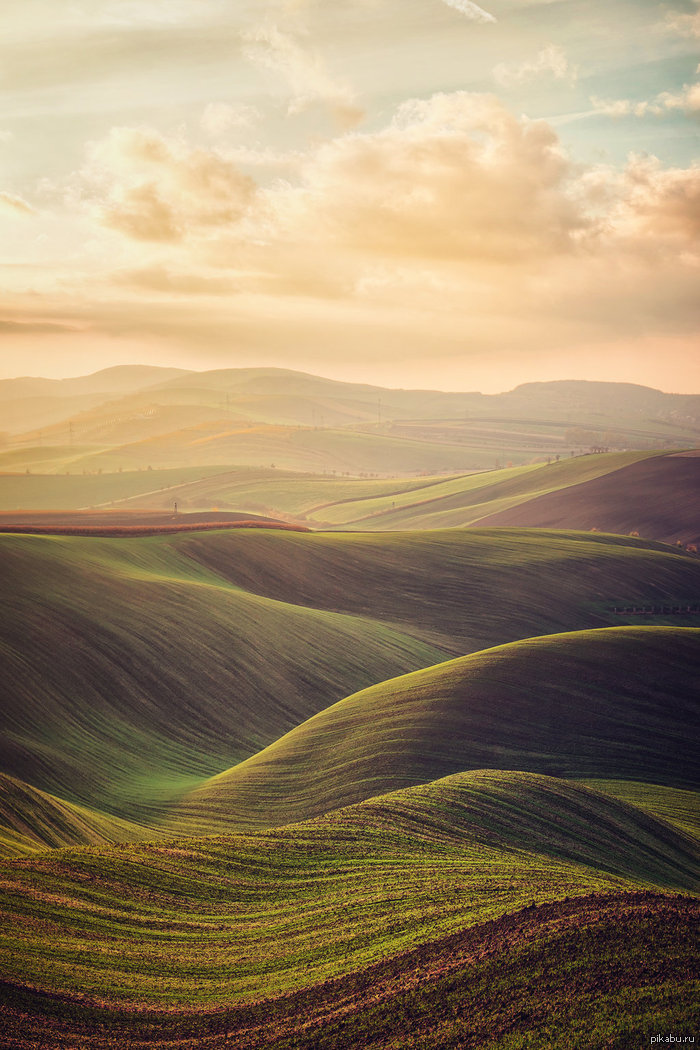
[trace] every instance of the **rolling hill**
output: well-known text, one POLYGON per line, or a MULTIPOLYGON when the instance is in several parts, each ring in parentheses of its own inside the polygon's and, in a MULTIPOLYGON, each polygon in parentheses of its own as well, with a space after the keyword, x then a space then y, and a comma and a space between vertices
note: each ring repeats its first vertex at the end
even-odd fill
POLYGON ((697 545, 700 541, 700 454, 676 453, 630 463, 611 473, 577 484, 562 491, 542 494, 524 504, 487 515, 480 520, 481 525, 513 525, 544 528, 599 528, 608 532, 624 533, 632 531, 669 542, 679 542, 697 545))
MULTIPOLYGON (((0 513, 23 508, 24 520, 30 523, 32 511, 108 508, 114 512, 171 513, 176 503, 180 513, 196 514, 228 512, 240 516, 264 515, 317 528, 372 532, 424 530, 482 525, 591 529, 622 534, 638 533, 644 538, 689 545, 700 541, 699 527, 700 457, 689 453, 624 452, 582 456, 553 462, 466 474, 400 478, 356 478, 251 467, 228 468, 213 466, 70 475, 0 474, 0 513)), ((6 454, 7 461, 17 453, 6 454)))
POLYGON ((697 693, 700 686, 700 630, 691 628, 626 628, 542 637, 498 647, 373 686, 328 708, 262 751, 204 784, 184 798, 173 817, 173 829, 201 833, 212 830, 262 828, 304 819, 380 794, 465 770, 487 768, 530 771, 563 777, 635 780, 697 789, 700 785, 700 768, 688 743, 698 732, 697 693))
POLYGON ((642 622, 694 623, 693 615, 672 612, 678 602, 700 592, 700 562, 690 556, 630 538, 504 530, 370 536, 233 530, 118 539, 109 538, 1 535, 5 607, 0 636, 4 664, 0 769, 58 797, 126 818, 150 821, 163 807, 201 781, 253 755, 313 715, 356 690, 449 658, 504 642, 553 632, 610 626, 625 621, 615 602, 657 602, 658 616, 637 615, 642 622))
POLYGON ((343 382, 282 369, 227 369, 201 373, 125 367, 71 380, 6 380, 0 387, 6 442, 11 453, 29 453, 15 461, 17 469, 32 469, 38 447, 48 449, 40 461, 48 473, 71 471, 111 471, 219 465, 275 466, 287 470, 411 475, 503 467, 600 447, 645 449, 695 446, 700 435, 700 398, 666 393, 628 384, 567 382, 525 385, 499 395, 385 388, 343 382))
MULTIPOLYGON (((122 816, 144 818, 194 782, 251 753, 352 688, 444 657, 437 647, 367 618, 330 614, 265 599, 233 587, 176 550, 181 534, 164 537, 118 539, 5 535, 0 540, 7 599, 0 646, 3 659, 1 769, 55 795, 122 816)), ((226 547, 228 533, 201 534, 226 547)))
POLYGON ((136 824, 69 803, 39 790, 15 778, 0 773, 0 855, 8 857, 77 845, 106 845, 120 842, 137 841, 158 836, 157 829, 136 824))
POLYGON ((653 1016, 687 1022, 693 1011, 687 996, 697 963, 691 944, 699 903, 672 890, 698 886, 698 843, 630 806, 552 778, 488 772, 463 775, 384 796, 311 821, 264 833, 60 852, 0 865, 0 952, 3 1030, 7 1047, 45 1046, 218 1046, 229 1040, 242 1047, 387 1046, 387 1036, 416 1047, 461 1046, 465 1028, 474 1047, 488 1027, 498 1036, 550 1027, 553 1047, 591 1047, 589 1020, 604 1037, 653 1016), (602 990, 617 997, 627 989, 635 999, 617 1001, 614 1025, 602 990), (573 979, 579 992, 573 1009, 565 1007, 573 979), (540 966, 547 972, 546 985, 531 979, 540 966), (558 1011, 546 1020, 543 1011, 554 1002, 558 1011))

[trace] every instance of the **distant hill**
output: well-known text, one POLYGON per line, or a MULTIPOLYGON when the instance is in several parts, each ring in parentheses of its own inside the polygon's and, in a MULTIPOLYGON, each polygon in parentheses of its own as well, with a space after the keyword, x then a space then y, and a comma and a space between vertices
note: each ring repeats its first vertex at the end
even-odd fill
POLYGON ((596 447, 617 449, 687 447, 700 441, 700 396, 671 394, 629 384, 574 382, 530 383, 503 394, 394 389, 339 381, 283 369, 265 368, 224 369, 201 372, 133 367, 68 380, 8 379, 0 383, 0 400, 6 406, 4 428, 11 436, 11 448, 52 445, 94 445, 94 455, 68 454, 54 469, 107 470, 213 464, 275 466, 291 470, 414 475, 424 472, 464 471, 532 461, 596 447))
POLYGON ((37 377, 24 377, 9 379, 0 379, 0 402, 23 398, 54 397, 73 397, 97 394, 109 396, 140 390, 148 386, 170 381, 187 373, 183 369, 141 365, 130 365, 107 368, 84 376, 62 379, 49 379, 37 377))

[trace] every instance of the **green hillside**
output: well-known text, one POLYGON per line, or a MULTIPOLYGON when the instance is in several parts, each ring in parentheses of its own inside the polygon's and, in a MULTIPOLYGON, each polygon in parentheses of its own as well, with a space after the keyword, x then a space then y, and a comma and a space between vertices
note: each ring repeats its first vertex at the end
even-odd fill
MULTIPOLYGON (((696 887, 699 873, 697 845, 664 823, 587 789, 548 778, 488 772, 456 777, 389 795, 310 822, 253 835, 133 845, 105 850, 66 850, 0 865, 0 964, 3 974, 3 1028, 8 1047, 36 1043, 48 1046, 199 1045, 227 1036, 238 1046, 318 1046, 320 1020, 324 1045, 364 1045, 366 1032, 380 1046, 391 1022, 403 1017, 398 1031, 422 1047, 460 1045, 443 1039, 464 1015, 460 1009, 434 1012, 437 998, 454 1003, 467 988, 467 1003, 479 1002, 478 1023, 498 1026, 499 1011, 521 1005, 521 1027, 534 1029, 543 1005, 531 966, 544 959, 557 997, 572 971, 586 982, 624 972, 623 987, 645 986, 647 1012, 688 1019, 687 1001, 669 1012, 664 981, 688 981, 689 932, 699 907, 689 898, 657 893, 660 887, 696 887), (639 959, 652 946, 666 949, 660 961, 653 950, 640 983, 639 959), (625 936, 625 966, 615 956, 625 936), (486 995, 497 959, 499 979, 486 995)), ((596 1024, 611 1023, 593 998, 582 1013, 600 1011, 596 1024)), ((635 1013, 623 1003, 615 1015, 632 1024, 635 1013)), ((566 1008, 547 1023, 566 1026, 566 1008)))
MULTIPOLYGON (((4 665, 0 769, 61 797, 122 816, 142 818, 199 780, 252 753, 352 689, 445 657, 438 648, 371 619, 323 612, 274 601, 237 589, 178 551, 179 536, 129 539, 3 535, 0 540, 5 588, 5 613, 0 624, 0 649, 4 665)), ((227 547, 232 543, 226 532, 206 533, 206 543, 227 547)))
MULTIPOLYGON (((203 535, 182 536, 177 542, 179 551, 242 589, 286 603, 380 619, 431 640, 454 656, 516 639, 569 630, 618 625, 625 620, 613 611, 618 600, 641 604, 688 599, 700 593, 700 560, 674 549, 634 538, 591 533, 502 529, 364 534, 257 533, 218 541, 203 535)), ((648 614, 639 621, 694 625, 697 617, 659 614, 655 619, 648 614)))
POLYGON ((251 758, 207 782, 182 800, 172 827, 182 830, 269 827, 311 817, 382 793, 470 769, 524 770, 563 777, 635 780, 696 790, 700 785, 700 769, 694 749, 687 747, 699 729, 696 698, 700 679, 700 629, 629 627, 534 638, 481 652, 373 686, 330 707, 251 758))
MULTIPOLYGON (((404 493, 397 497, 374 499, 328 509, 328 523, 351 524, 363 530, 426 529, 472 525, 504 508, 511 511, 544 494, 561 491, 565 499, 570 487, 609 474, 616 475, 623 467, 656 454, 651 453, 630 452, 583 456, 560 461, 486 472, 447 481, 441 485, 421 491, 404 493)), ((519 524, 515 521, 503 524, 519 524)))
POLYGON ((243 466, 273 466, 287 470, 311 472, 334 471, 358 474, 365 472, 403 475, 423 472, 456 471, 493 466, 494 458, 492 452, 467 449, 460 443, 446 443, 430 438, 420 441, 407 441, 389 434, 353 430, 238 422, 221 419, 166 432, 154 437, 118 445, 105 451, 85 455, 75 460, 74 469, 113 471, 120 469, 159 468, 234 463, 243 466))
MULTIPOLYGON (((164 806, 206 779, 253 755, 308 718, 359 689, 455 656, 520 638, 621 623, 614 601, 677 601, 700 593, 700 561, 667 548, 598 534, 535 533, 506 530, 383 535, 287 533, 238 530, 123 539, 6 535, 0 537, 5 599, 0 638, 3 665, 0 760, 1 770, 63 799, 123 817, 150 821, 164 806)), ((660 614, 659 621, 683 622, 682 617, 660 614)))
POLYGON ((104 845, 120 842, 137 841, 154 837, 157 833, 152 827, 148 828, 69 803, 43 792, 17 779, 0 773, 0 855, 8 857, 76 845, 104 845))

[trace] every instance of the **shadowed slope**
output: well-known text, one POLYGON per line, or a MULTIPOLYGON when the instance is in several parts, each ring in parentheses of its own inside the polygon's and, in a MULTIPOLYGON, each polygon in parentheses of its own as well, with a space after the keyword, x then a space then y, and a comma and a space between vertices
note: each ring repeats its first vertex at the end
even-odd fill
MULTIPOLYGON (((543 494, 561 491, 563 495, 572 487, 610 473, 617 476, 620 470, 629 464, 648 457, 649 452, 628 452, 576 457, 549 464, 545 463, 479 473, 446 480, 439 484, 390 496, 359 501, 346 505, 336 505, 317 515, 318 519, 340 524, 347 523, 352 527, 374 531, 428 529, 473 525, 492 513, 504 508, 513 512, 543 494)), ((564 521, 556 527, 568 527, 564 521)), ((501 524, 519 524, 515 521, 501 524)))
POLYGON ((344 533, 232 535, 216 542, 198 535, 180 537, 176 549, 247 591, 293 604, 371 617, 417 633, 457 656, 508 641, 571 630, 617 625, 621 618, 612 611, 617 601, 654 604, 700 596, 700 560, 661 545, 633 538, 585 533, 507 529, 475 530, 380 534, 344 533))
POLYGON ((41 791, 15 778, 0 774, 0 855, 9 857, 50 849, 78 845, 106 845, 118 842, 139 841, 156 836, 156 831, 70 803, 41 791))
POLYGON ((688 628, 620 628, 537 638, 491 649, 371 687, 328 708, 257 755, 212 779, 185 798, 177 811, 176 827, 197 829, 272 826, 310 817, 378 794, 464 770, 479 768, 521 769, 566 777, 636 779, 683 787, 697 787, 700 782, 697 754, 689 744, 697 730, 697 697, 700 684, 700 630, 688 628))
POLYGON ((680 455, 655 457, 627 465, 614 472, 559 491, 540 495, 526 503, 481 518, 480 525, 589 529, 594 527, 607 532, 626 533, 634 530, 643 536, 670 542, 700 543, 700 455, 680 455))
MULTIPOLYGON (((4 666, 2 686, 0 768, 60 797, 141 819, 204 777, 254 752, 352 688, 440 658, 443 652, 372 620, 297 608, 240 591, 175 550, 177 536, 122 540, 69 537, 2 536, 1 540, 6 607, 0 627, 0 651, 4 666)), ((208 533, 212 542, 226 542, 226 534, 208 533)))
MULTIPOLYGON (((358 689, 446 658, 518 638, 615 623, 614 600, 670 601, 700 593, 700 561, 641 541, 594 535, 503 530, 371 536, 230 530, 133 539, 1 535, 0 547, 5 603, 0 628, 0 655, 3 660, 0 769, 62 798, 141 821, 206 778, 259 751, 314 714, 358 689)), ((478 760, 475 765, 499 766, 500 761, 478 760)), ((438 770, 424 780, 462 767, 438 770)))

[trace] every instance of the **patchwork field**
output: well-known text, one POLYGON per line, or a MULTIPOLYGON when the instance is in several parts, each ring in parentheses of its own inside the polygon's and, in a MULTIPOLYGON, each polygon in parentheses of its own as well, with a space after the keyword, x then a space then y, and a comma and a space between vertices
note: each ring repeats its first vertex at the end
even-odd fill
POLYGON ((78 521, 94 514, 192 516, 192 520, 222 520, 226 516, 271 518, 309 527, 347 531, 408 531, 484 525, 595 530, 689 545, 700 542, 700 457, 689 453, 624 452, 589 455, 494 470, 417 477, 363 478, 255 467, 214 467, 54 475, 37 473, 0 475, 0 522, 17 520, 30 524, 44 519, 48 509, 78 521))

